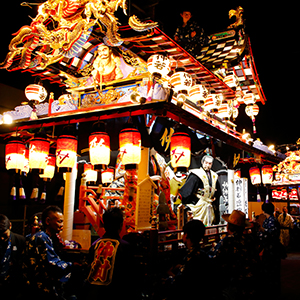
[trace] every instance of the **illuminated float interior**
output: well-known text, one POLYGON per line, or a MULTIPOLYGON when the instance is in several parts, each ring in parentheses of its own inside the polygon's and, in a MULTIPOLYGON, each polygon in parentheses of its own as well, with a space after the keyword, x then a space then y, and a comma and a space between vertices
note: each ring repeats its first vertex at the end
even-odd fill
MULTIPOLYGON (((119 25, 114 13, 118 9, 126 10, 125 1, 114 1, 97 3, 87 0, 81 2, 66 0, 64 6, 57 0, 45 2, 39 6, 38 13, 29 25, 24 25, 10 43, 7 56, 1 66, 3 70, 28 72, 40 79, 65 87, 66 93, 57 96, 36 83, 25 90, 28 101, 1 115, 2 122, 1 129, 2 143, 6 143, 6 168, 12 170, 16 186, 16 177, 27 176, 20 172, 25 163, 25 146, 35 139, 34 135, 43 132, 49 147, 48 154, 43 150, 42 154, 34 155, 35 160, 45 155, 44 166, 40 165, 36 168, 45 170, 40 174, 47 174, 46 167, 56 155, 56 173, 65 172, 64 215, 71 223, 64 230, 64 238, 71 240, 74 210, 84 213, 98 234, 103 230, 101 221, 103 212, 110 205, 121 205, 125 212, 125 231, 135 231, 156 228, 155 219, 159 193, 164 193, 170 212, 167 218, 172 229, 182 228, 182 215, 173 213, 171 200, 177 197, 172 184, 177 169, 199 167, 200 157, 209 152, 220 159, 216 170, 225 170, 224 189, 228 189, 228 182, 235 177, 233 172, 240 160, 245 161, 245 153, 256 162, 273 165, 279 163, 283 158, 276 155, 263 144, 253 140, 250 133, 238 132, 234 123, 240 109, 245 109, 253 124, 253 135, 255 135, 255 118, 266 99, 259 81, 253 58, 249 36, 245 32, 243 22, 233 23, 227 30, 210 35, 209 40, 197 57, 193 57, 162 31, 156 22, 139 20, 136 16, 129 16, 127 25, 119 25), (88 181, 88 170, 83 171, 82 163, 98 173, 95 179, 88 181), (176 131, 179 125, 185 128, 185 133, 176 131), (13 121, 10 125, 4 122, 9 118, 13 121), (220 142, 223 148, 218 149, 220 142)), ((224 202, 226 209, 234 209, 233 188, 224 202)), ((29 153, 29 169, 33 162, 29 153)))

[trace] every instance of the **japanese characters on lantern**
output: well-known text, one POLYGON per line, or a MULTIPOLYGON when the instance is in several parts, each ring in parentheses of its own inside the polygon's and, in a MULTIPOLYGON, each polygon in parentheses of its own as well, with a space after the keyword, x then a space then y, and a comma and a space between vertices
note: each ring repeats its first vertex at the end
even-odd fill
POLYGON ((189 135, 187 133, 183 132, 176 132, 172 135, 171 140, 170 154, 171 156, 171 166, 174 168, 184 167, 187 168, 190 166, 191 152, 191 139, 189 135))
POLYGON ((101 168, 101 165, 108 165, 110 161, 110 138, 108 134, 104 132, 93 132, 89 137, 89 149, 90 161, 93 166, 94 164, 94 169, 98 169, 101 168))
POLYGON ((76 162, 77 158, 77 138, 73 136, 69 135, 60 135, 57 140, 56 159, 56 164, 60 171, 67 172, 71 172, 76 162))
POLYGON ((9 170, 22 170, 24 166, 25 162, 25 143, 20 140, 17 139, 9 141, 6 145, 5 150, 5 161, 6 169, 9 170))

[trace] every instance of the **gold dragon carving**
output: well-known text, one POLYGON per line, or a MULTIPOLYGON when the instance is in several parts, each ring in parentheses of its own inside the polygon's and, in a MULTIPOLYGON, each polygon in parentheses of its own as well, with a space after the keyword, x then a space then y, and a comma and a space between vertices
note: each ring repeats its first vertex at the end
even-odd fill
MULTIPOLYGON (((70 58, 74 57, 80 50, 82 45, 87 41, 96 23, 100 25, 100 29, 105 36, 103 42, 110 46, 117 46, 121 45, 123 41, 118 32, 119 28, 119 24, 115 14, 118 8, 122 8, 126 15, 126 0, 49 0, 39 6, 38 13, 29 26, 25 26, 21 27, 9 44, 9 51, 4 62, 0 64, 0 68, 13 69, 22 69, 31 68, 44 69, 49 65, 59 61, 65 57, 70 58), (22 56, 17 67, 12 66, 14 58, 18 55, 22 56)), ((157 23, 143 23, 135 16, 131 16, 128 21, 129 26, 136 31, 146 31, 157 26, 157 23)))

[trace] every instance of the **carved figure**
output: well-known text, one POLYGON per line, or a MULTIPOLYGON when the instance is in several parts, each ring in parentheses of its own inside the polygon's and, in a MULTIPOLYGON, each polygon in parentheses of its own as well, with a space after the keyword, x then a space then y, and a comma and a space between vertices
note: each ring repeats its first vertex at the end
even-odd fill
POLYGON ((241 6, 240 6, 235 9, 235 10, 233 9, 229 11, 229 16, 230 20, 234 15, 236 17, 236 21, 232 24, 227 27, 230 28, 235 28, 244 24, 243 14, 244 10, 241 6))

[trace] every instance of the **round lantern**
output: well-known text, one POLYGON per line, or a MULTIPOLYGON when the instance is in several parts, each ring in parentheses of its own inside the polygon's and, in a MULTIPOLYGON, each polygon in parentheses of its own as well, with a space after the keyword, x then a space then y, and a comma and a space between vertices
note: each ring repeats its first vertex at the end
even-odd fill
POLYGON ((188 91, 189 100, 190 100, 195 103, 199 105, 203 105, 206 97, 208 96, 208 91, 204 85, 199 84, 191 87, 188 91))
POLYGON ((158 78, 164 77, 168 75, 168 74, 171 70, 171 64, 168 58, 164 56, 159 54, 155 54, 155 55, 150 56, 147 61, 147 63, 148 71, 154 76, 158 78))
POLYGON ((101 176, 102 182, 103 184, 110 183, 114 180, 114 169, 112 168, 107 168, 109 169, 104 170, 101 172, 101 176))
POLYGON ((95 182, 95 183, 97 182, 98 172, 94 170, 93 165, 91 164, 84 164, 84 172, 86 176, 86 181, 89 182, 95 182))
POLYGON ((132 165, 139 164, 141 160, 141 135, 139 131, 137 129, 133 128, 125 128, 120 131, 119 137, 120 155, 122 164, 126 166, 127 165, 132 165))
POLYGON ((236 88, 238 84, 238 79, 236 75, 231 73, 232 74, 228 74, 224 79, 223 82, 228 86, 231 88, 236 88))
POLYGON ((222 94, 210 93, 206 99, 205 100, 204 107, 204 111, 213 113, 217 113, 218 111, 218 109, 221 104, 223 100, 223 98, 222 94))
POLYGON ((273 169, 271 165, 264 165, 263 167, 262 165, 261 171, 262 177, 262 181, 264 185, 269 184, 271 184, 273 180, 273 169))
POLYGON ((10 141, 6 144, 5 151, 5 161, 6 169, 9 170, 22 170, 24 166, 25 162, 25 145, 22 141, 18 139, 15 139, 10 141))
POLYGON ((56 159, 56 164, 59 169, 59 171, 66 172, 71 172, 76 162, 77 156, 77 140, 75 136, 67 135, 60 135, 57 140, 56 159))
POLYGON ((249 92, 245 93, 243 97, 243 101, 246 105, 250 105, 255 103, 255 97, 253 93, 252 92, 249 92))
POLYGON ((182 105, 186 98, 189 89, 193 84, 192 76, 185 72, 181 71, 173 74, 170 79, 170 83, 173 88, 173 89, 177 94, 177 100, 179 105, 182 105))
POLYGON ((93 166, 94 164, 94 169, 97 170, 97 169, 101 169, 102 165, 108 165, 110 161, 110 139, 109 135, 105 132, 93 132, 89 137, 89 151, 90 161, 93 166))
POLYGON ((29 168, 32 170, 36 170, 41 174, 43 174, 45 167, 46 169, 47 163, 47 158, 49 153, 50 143, 46 138, 40 137, 35 137, 29 141, 29 168))
POLYGON ((50 180, 54 177, 56 164, 56 158, 54 154, 49 154, 47 157, 47 164, 45 170, 44 168, 44 173, 39 175, 42 178, 46 180, 50 180))
POLYGON ((251 167, 249 170, 249 171, 251 182, 253 185, 257 185, 261 184, 261 176, 260 169, 257 167, 251 167))
POLYGON ((175 132, 171 137, 170 151, 171 161, 171 165, 174 169, 183 168, 187 168, 190 166, 191 154, 191 140, 190 135, 184 132, 175 132))
POLYGON ((28 85, 25 90, 25 95, 29 101, 39 102, 43 102, 46 98, 47 96, 47 92, 45 88, 43 86, 35 84, 30 84, 32 85, 28 85))
POLYGON ((232 113, 232 111, 230 107, 227 103, 223 103, 219 106, 217 116, 222 119, 227 120, 231 117, 232 113))
POLYGON ((250 104, 252 105, 247 105, 245 109, 246 114, 250 117, 253 123, 253 132, 256 133, 255 118, 256 114, 257 116, 259 112, 259 108, 258 105, 254 104, 250 104))

